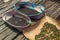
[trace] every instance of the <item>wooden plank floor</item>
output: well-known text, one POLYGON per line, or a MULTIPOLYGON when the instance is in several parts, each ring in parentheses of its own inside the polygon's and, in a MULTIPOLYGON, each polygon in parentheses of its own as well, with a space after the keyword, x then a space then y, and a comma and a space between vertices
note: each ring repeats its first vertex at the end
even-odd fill
MULTIPOLYGON (((0 11, 0 40, 26 40, 26 37, 25 39, 24 35, 14 28, 6 24, 2 19, 2 14, 8 11, 9 10, 15 10, 13 6, 16 1, 17 0, 14 0, 10 5, 10 6, 5 8, 0 11)), ((51 16, 52 17, 56 19, 60 14, 60 2, 56 0, 45 0, 47 1, 43 0, 41 3, 42 4, 46 7, 46 10, 45 15, 51 16)), ((38 1, 35 3, 39 4, 40 4, 40 2, 38 3, 38 1)))

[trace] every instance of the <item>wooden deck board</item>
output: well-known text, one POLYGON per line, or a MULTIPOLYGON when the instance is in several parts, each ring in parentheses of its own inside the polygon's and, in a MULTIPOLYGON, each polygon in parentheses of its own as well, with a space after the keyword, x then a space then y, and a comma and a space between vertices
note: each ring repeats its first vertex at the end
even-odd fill
MULTIPOLYGON (((9 26, 6 26, 4 22, 1 17, 2 17, 2 15, 5 12, 11 9, 14 10, 13 6, 12 6, 14 3, 10 7, 8 7, 3 10, 0 11, 0 40, 7 40, 8 39, 8 40, 12 40, 13 39, 13 40, 24 40, 25 38, 23 34, 19 34, 19 32, 12 31, 15 30, 15 29, 12 28, 13 30, 10 29, 9 26), (19 34, 19 35, 18 34, 19 34), (17 35, 18 35, 18 36, 17 35)), ((48 0, 41 2, 46 7, 46 13, 45 14, 54 18, 56 18, 60 15, 60 5, 59 5, 60 3, 57 2, 56 1, 50 1, 50 0, 47 1, 48 0), (53 16, 53 15, 55 15, 53 16)), ((39 3, 38 3, 39 4, 39 3)))
POLYGON ((1 30, 7 26, 4 24, 1 26, 0 25, 0 30, 1 30))
POLYGON ((16 38, 13 40, 19 40, 20 38, 20 40, 24 37, 22 33, 21 35, 20 35, 16 38))
POLYGON ((13 31, 10 35, 3 39, 6 40, 8 39, 11 40, 18 34, 14 32, 13 31))
POLYGON ((44 3, 45 8, 47 9, 48 8, 54 4, 55 4, 55 2, 47 1, 48 2, 44 3))
POLYGON ((9 28, 8 30, 7 30, 0 34, 0 39, 2 40, 5 36, 9 35, 12 31, 11 32, 9 28))
POLYGON ((0 29, 0 34, 7 30, 9 28, 7 27, 5 29, 4 27, 1 31, 0 29))
POLYGON ((51 16, 56 19, 60 14, 60 8, 58 8, 51 16), (53 17, 53 15, 54 15, 54 16, 53 17))
POLYGON ((55 4, 51 6, 51 7, 46 10, 46 15, 52 15, 53 13, 54 12, 60 7, 59 4, 55 3, 55 4))

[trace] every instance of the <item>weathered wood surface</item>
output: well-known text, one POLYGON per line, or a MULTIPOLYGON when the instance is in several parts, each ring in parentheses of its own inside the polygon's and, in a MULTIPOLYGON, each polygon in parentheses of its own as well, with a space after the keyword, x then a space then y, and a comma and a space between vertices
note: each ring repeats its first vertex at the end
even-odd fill
MULTIPOLYGON (((14 28, 10 27, 12 26, 6 25, 7 24, 3 22, 5 21, 2 20, 2 14, 8 11, 9 10, 15 10, 13 6, 15 2, 19 1, 18 0, 14 0, 10 5, 9 3, 9 6, 1 10, 0 11, 0 40, 26 40, 24 36, 24 35, 14 28)), ((60 14, 60 2, 57 0, 41 0, 43 1, 39 2, 39 0, 36 2, 34 3, 41 4, 39 3, 43 4, 46 8, 45 16, 46 15, 50 16, 56 19, 60 14)))

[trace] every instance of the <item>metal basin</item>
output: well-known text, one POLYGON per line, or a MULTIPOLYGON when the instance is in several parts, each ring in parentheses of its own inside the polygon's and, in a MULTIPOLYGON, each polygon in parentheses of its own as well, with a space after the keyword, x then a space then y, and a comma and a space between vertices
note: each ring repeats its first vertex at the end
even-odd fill
POLYGON ((46 15, 45 14, 45 12, 44 14, 45 10, 45 7, 44 6, 40 4, 41 5, 32 4, 34 3, 24 2, 17 2, 14 6, 17 11, 21 12, 26 15, 27 15, 32 19, 36 20, 41 18, 46 15))
POLYGON ((31 25, 31 21, 29 17, 25 15, 19 13, 15 11, 10 11, 6 13, 5 13, 2 17, 3 20, 10 25, 18 29, 24 28, 30 26, 31 25))

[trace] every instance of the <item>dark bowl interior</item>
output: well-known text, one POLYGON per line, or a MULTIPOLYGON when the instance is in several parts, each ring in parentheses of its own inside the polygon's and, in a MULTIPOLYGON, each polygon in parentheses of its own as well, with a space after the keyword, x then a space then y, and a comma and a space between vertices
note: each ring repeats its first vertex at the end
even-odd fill
POLYGON ((20 11, 29 16, 33 16, 37 14, 39 14, 39 12, 33 9, 27 8, 22 8, 18 11, 20 11))

